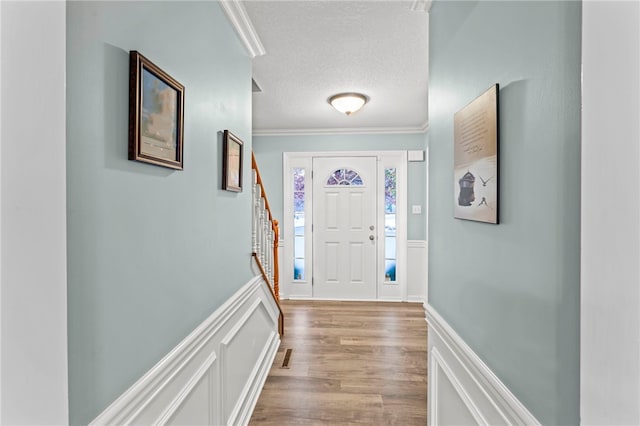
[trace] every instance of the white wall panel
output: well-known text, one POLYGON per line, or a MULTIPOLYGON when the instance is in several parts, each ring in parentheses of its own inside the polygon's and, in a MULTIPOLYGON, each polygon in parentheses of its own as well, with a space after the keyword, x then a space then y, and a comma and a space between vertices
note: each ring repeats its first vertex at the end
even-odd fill
POLYGON ((209 361, 204 364, 197 375, 191 380, 192 386, 188 386, 177 397, 175 403, 170 406, 167 411, 157 423, 164 424, 167 418, 166 424, 179 425, 206 425, 214 422, 213 415, 215 411, 211 402, 215 395, 216 375, 214 370, 216 358, 215 353, 209 357, 209 361))
POLYGON ((427 246, 427 242, 423 240, 409 240, 407 246, 407 283, 408 301, 427 302, 428 287, 427 283, 428 279, 427 269, 428 267, 427 246))
POLYGON ((216 311, 156 365, 113 403, 91 423, 95 425, 112 424, 177 424, 202 425, 247 424, 268 373, 280 341, 278 333, 278 309, 265 282, 257 276, 249 282, 216 311))
POLYGON ((273 328, 272 319, 266 309, 262 300, 258 299, 253 302, 236 325, 229 331, 220 344, 222 387, 222 405, 224 424, 236 424, 241 409, 252 384, 252 378, 257 373, 253 370, 261 365, 261 358, 266 355, 262 353, 265 348, 269 348, 275 337, 276 332, 273 328))
POLYGON ((431 420, 431 424, 436 424, 440 426, 453 425, 471 425, 480 423, 480 420, 475 417, 470 408, 468 400, 461 391, 454 376, 449 372, 447 367, 443 360, 436 355, 437 351, 431 351, 431 361, 429 368, 430 383, 433 390, 433 394, 438 395, 431 407, 429 414, 431 420))
POLYGON ((582 99, 582 136, 581 261, 580 412, 581 422, 586 425, 640 425, 640 196, 640 26, 640 3, 636 1, 583 1, 582 6, 582 58, 583 62, 582 99))
POLYGON ((202 379, 189 395, 189 396, 177 410, 167 424, 174 425, 189 425, 194 426, 211 424, 209 407, 211 398, 210 387, 210 382, 207 375, 202 378, 202 379))
POLYGON ((1 424, 69 424, 67 337, 67 267, 66 154, 66 3, 61 1, 45 2, 2 1, 0 23, 2 81, 1 136, 2 142, 0 212, 1 244, 1 295, 0 390, 1 424))
POLYGON ((438 313, 432 306, 426 305, 428 329, 429 371, 430 377, 428 401, 428 419, 430 425, 467 425, 471 424, 488 425, 540 425, 539 421, 534 417, 438 313))

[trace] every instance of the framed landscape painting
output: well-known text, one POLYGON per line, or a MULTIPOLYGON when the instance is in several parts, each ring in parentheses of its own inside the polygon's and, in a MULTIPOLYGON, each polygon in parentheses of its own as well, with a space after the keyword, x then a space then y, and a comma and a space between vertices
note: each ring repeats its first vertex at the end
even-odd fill
POLYGON ((137 51, 130 51, 129 116, 129 160, 139 161, 179 170, 183 170, 183 129, 184 107, 184 86, 146 58, 137 51))
POLYGON ((463 108, 454 115, 454 218, 498 224, 499 168, 498 143, 499 139, 498 124, 498 103, 499 85, 495 84, 477 98, 463 108))
POLYGON ((223 137, 223 189, 229 191, 238 192, 242 192, 242 174, 243 152, 243 143, 241 140, 228 130, 225 130, 223 137))

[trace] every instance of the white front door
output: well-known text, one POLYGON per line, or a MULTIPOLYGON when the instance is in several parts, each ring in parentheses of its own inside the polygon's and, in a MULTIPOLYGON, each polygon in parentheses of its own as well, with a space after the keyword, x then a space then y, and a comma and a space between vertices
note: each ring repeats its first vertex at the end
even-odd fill
POLYGON ((377 157, 328 157, 313 159, 313 243, 314 263, 313 298, 342 299, 377 299, 376 262, 377 245, 376 182, 377 157))

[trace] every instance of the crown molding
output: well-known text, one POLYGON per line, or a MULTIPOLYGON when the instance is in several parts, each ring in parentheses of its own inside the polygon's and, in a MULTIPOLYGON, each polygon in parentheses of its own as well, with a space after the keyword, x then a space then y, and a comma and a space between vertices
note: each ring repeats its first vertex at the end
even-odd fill
POLYGON ((250 57, 250 58, 265 55, 266 51, 241 1, 237 0, 219 0, 220 5, 250 57))
POLYGON ((410 8, 414 11, 424 12, 429 13, 432 5, 433 0, 414 0, 410 8))
POLYGON ((300 135, 321 135, 344 134, 405 134, 424 133, 428 129, 428 125, 424 126, 414 127, 386 127, 374 128, 370 127, 364 128, 322 128, 300 129, 254 129, 252 133, 255 136, 277 136, 300 135))

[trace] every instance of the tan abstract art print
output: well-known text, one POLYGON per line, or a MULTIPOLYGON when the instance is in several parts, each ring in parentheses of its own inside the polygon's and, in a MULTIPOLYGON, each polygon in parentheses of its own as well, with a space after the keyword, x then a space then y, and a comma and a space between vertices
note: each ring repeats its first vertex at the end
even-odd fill
POLYGON ((499 87, 496 83, 484 93, 460 110, 454 116, 454 218, 477 221, 495 224, 499 224, 498 207, 499 184, 498 175, 499 170, 498 153, 498 99, 499 87))

